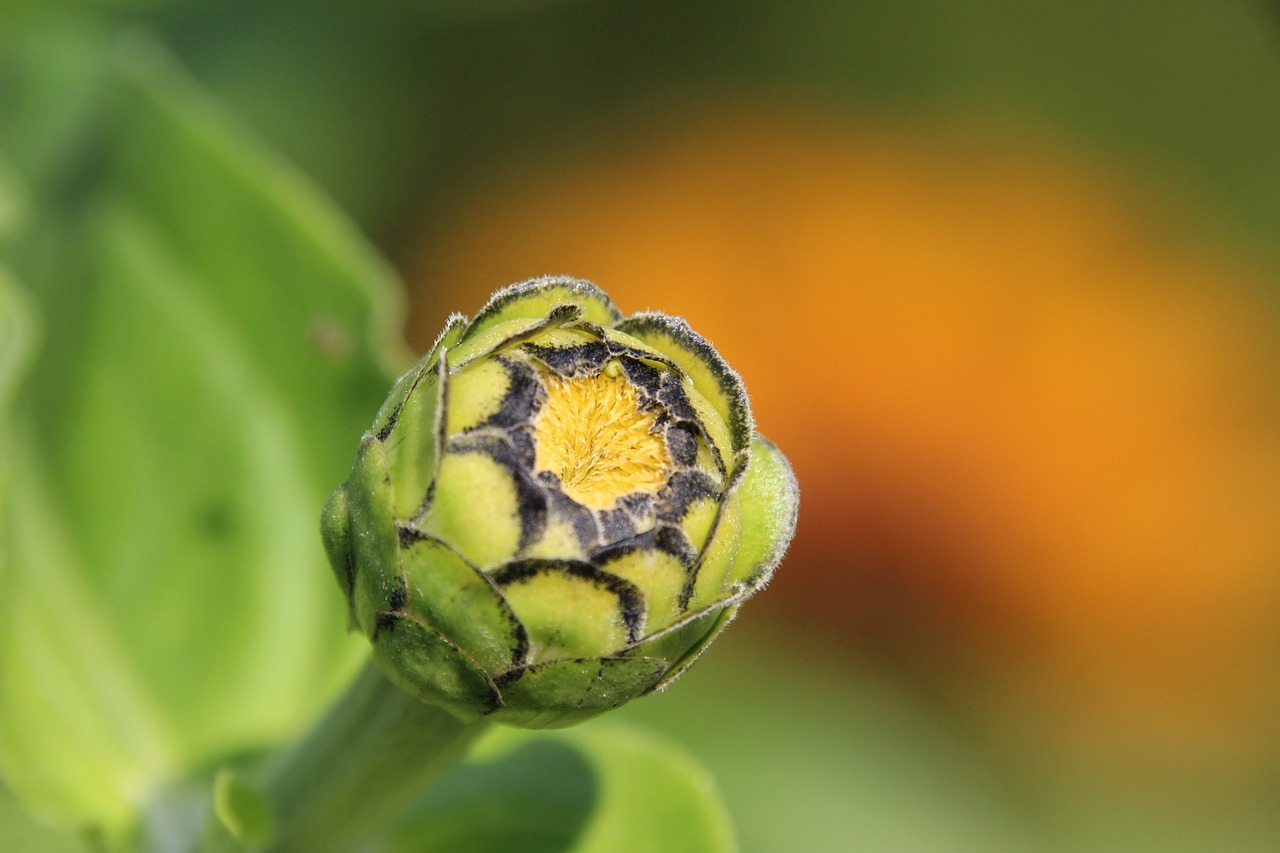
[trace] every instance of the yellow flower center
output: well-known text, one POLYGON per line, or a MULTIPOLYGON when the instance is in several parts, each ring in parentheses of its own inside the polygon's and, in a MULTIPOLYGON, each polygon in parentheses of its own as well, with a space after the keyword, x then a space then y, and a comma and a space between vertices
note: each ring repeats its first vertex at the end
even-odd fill
POLYGON ((544 376, 547 398, 534 421, 535 470, 556 473, 567 496, 592 509, 606 509, 620 496, 637 491, 656 493, 666 484, 670 474, 671 460, 663 434, 654 430, 656 413, 640 411, 637 391, 614 362, 598 375, 566 378, 550 374, 544 376))

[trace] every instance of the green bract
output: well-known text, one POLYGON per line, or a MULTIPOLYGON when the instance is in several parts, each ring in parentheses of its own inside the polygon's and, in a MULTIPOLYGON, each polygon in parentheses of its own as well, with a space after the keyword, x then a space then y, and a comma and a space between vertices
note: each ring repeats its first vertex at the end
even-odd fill
POLYGON ((487 716, 522 727, 571 725, 668 684, 687 668, 777 566, 794 530, 798 491, 788 463, 772 444, 755 434, 743 383, 711 346, 679 319, 651 312, 624 319, 605 293, 586 281, 543 277, 503 289, 470 322, 455 314, 429 354, 399 380, 362 442, 351 475, 329 500, 323 518, 324 541, 356 626, 371 640, 376 665, 409 692, 466 720, 487 716))

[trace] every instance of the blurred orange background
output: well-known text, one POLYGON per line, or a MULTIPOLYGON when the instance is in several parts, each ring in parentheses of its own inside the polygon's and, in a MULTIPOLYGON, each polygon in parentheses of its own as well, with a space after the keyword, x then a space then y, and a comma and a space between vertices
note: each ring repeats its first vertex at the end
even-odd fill
POLYGON ((761 607, 776 610, 794 634, 818 628, 828 652, 885 661, 959 712, 996 749, 1070 772, 1087 768, 1140 777, 1158 769, 1193 783, 1208 770, 1225 782, 1268 780, 1277 759, 1275 655, 1280 643, 1280 339, 1262 271, 1150 183, 1024 134, 864 122, 770 102, 710 104, 697 119, 639 124, 522 167, 497 168, 426 221, 402 258, 411 289, 410 342, 425 350, 451 310, 474 310, 496 286, 538 274, 567 273, 597 281, 627 313, 650 308, 685 315, 746 378, 760 430, 778 443, 794 462, 803 493, 799 537, 761 607))

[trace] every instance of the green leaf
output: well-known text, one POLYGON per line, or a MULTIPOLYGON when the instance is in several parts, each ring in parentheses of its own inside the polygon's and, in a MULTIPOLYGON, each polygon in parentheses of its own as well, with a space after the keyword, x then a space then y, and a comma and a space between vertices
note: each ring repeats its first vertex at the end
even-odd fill
POLYGON ((662 738, 639 729, 605 723, 560 732, 531 734, 499 728, 478 746, 474 760, 455 771, 419 803, 392 838, 388 849, 405 853, 495 853, 516 849, 530 853, 713 853, 736 850, 732 829, 712 778, 692 757, 662 738))
POLYGON ((231 771, 223 770, 216 776, 214 787, 214 812, 221 824, 228 829, 234 838, 246 846, 262 845, 270 839, 272 831, 271 817, 261 796, 257 791, 241 782, 231 771))
MULTIPOLYGON (((17 288, 8 272, 0 268, 0 448, 12 445, 12 429, 8 409, 34 344, 34 321, 25 297, 17 288)), ((46 826, 27 812, 0 778, 0 850, 34 853, 69 853, 86 849, 79 839, 46 826)), ((9 458, 0 455, 0 519, 8 516, 9 458)), ((6 563, 5 542, 0 538, 0 601, 8 597, 9 587, 4 569, 6 563)), ((5 192, 0 187, 0 208, 4 203, 5 192)))
POLYGON ((64 822, 100 826, 109 839, 125 833, 158 787, 228 750, 277 741, 300 725, 353 669, 360 644, 346 637, 343 601, 325 565, 316 520, 387 387, 396 291, 390 275, 361 240, 300 177, 260 148, 148 43, 122 44, 109 70, 105 168, 90 177, 76 221, 62 224, 64 262, 29 275, 34 306, 50 331, 16 407, 14 432, 2 449, 13 469, 3 541, 3 596, 0 600, 0 771, 28 806, 64 822))
MULTIPOLYGON (((27 298, 19 289, 7 271, 0 267, 0 427, 3 431, 4 441, 0 446, 7 446, 9 439, 9 418, 7 412, 26 367, 35 343, 34 319, 27 298)), ((0 488, 0 501, 6 492, 0 488)), ((0 193, 0 205, 4 194, 0 193)), ((0 464, 5 460, 0 456, 0 464)))
POLYGON ((0 157, 0 247, 4 244, 11 235, 17 232, 26 213, 23 187, 15 169, 6 159, 0 157))
POLYGON ((22 806, 4 785, 0 782, 0 850, 28 853, 88 853, 89 847, 78 838, 40 823, 23 810, 22 806))
MULTIPOLYGON (((1017 793, 1006 786, 948 708, 904 685, 900 677, 877 670, 819 632, 761 620, 754 610, 765 601, 747 603, 742 618, 749 624, 726 632, 698 667, 661 695, 630 703, 610 717, 610 723, 623 722, 671 734, 690 744, 718 781, 746 853, 790 853, 794 851, 936 851, 940 853, 1006 853, 1059 848, 1034 831, 1017 793)), ((1096 850, 1096 845, 1069 849, 1096 850)))

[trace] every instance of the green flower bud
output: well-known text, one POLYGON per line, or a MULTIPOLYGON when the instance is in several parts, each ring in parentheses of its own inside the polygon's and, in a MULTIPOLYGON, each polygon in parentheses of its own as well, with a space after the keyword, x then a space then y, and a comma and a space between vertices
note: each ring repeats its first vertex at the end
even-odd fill
POLYGON ((755 433, 744 385, 714 349, 682 320, 653 312, 623 318, 606 294, 587 281, 544 277, 498 291, 472 321, 454 315, 429 354, 397 382, 360 447, 350 478, 331 496, 322 518, 326 547, 355 625, 372 642, 374 663, 403 689, 468 721, 484 716, 525 727, 569 726, 668 684, 686 669, 776 568, 794 531, 798 492, 789 464, 773 445, 755 433))

